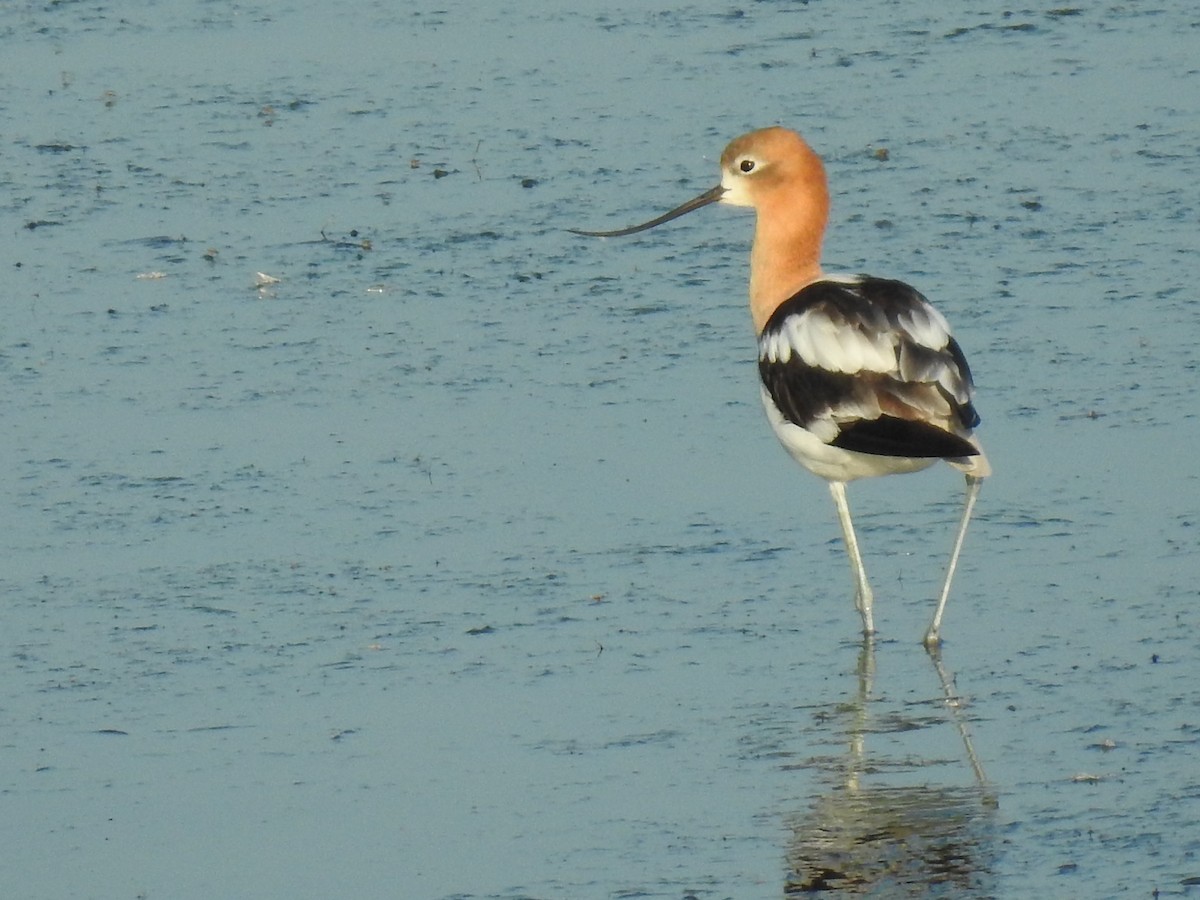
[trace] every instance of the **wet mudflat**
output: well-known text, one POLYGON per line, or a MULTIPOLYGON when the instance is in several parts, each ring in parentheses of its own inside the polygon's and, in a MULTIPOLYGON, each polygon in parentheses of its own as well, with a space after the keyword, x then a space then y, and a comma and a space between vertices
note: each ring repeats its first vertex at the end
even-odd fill
POLYGON ((290 4, 17 4, 0 8, 0 192, 4 402, 0 781, 3 897, 749 898, 825 890, 890 896, 1190 896, 1200 879, 1200 652, 1197 648, 1197 305, 1194 295, 1200 18, 1189 4, 1012 10, 920 4, 756 4, 741 8, 539 5, 485 13, 463 3, 339 10, 303 1, 290 4), (625 241, 583 241, 564 230, 637 222, 710 186, 726 139, 772 121, 799 127, 827 160, 835 200, 827 267, 906 278, 947 313, 974 366, 994 478, 985 483, 935 662, 919 646, 958 511, 960 477, 946 469, 852 487, 850 494, 877 596, 878 645, 864 649, 828 491, 776 447, 760 410, 744 294, 750 218, 719 207, 625 241))

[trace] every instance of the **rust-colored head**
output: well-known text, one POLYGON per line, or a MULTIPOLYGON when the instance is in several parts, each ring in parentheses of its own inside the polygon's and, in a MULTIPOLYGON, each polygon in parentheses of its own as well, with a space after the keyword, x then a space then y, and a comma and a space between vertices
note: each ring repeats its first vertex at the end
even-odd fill
POLYGON ((751 258, 750 301, 756 331, 760 331, 774 309, 803 286, 820 277, 820 250, 829 210, 829 198, 823 162, 797 132, 776 126, 750 132, 733 140, 721 154, 721 184, 682 205, 645 223, 612 231, 573 231, 587 236, 618 237, 643 231, 715 202, 755 208, 757 223, 751 258))
POLYGON ((824 167, 819 157, 796 131, 776 126, 750 132, 735 139, 726 147, 721 156, 722 186, 726 189, 721 201, 735 205, 759 207, 777 205, 781 198, 793 199, 828 208, 828 199, 824 167))

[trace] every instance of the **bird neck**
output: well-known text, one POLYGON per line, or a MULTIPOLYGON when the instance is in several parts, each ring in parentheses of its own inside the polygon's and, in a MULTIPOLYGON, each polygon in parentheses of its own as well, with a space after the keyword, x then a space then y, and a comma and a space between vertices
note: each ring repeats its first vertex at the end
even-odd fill
POLYGON ((804 287, 822 277, 820 261, 822 241, 828 217, 829 202, 823 179, 819 183, 808 185, 802 193, 783 196, 776 201, 758 208, 754 242, 751 253, 750 306, 756 334, 760 334, 776 308, 804 287))

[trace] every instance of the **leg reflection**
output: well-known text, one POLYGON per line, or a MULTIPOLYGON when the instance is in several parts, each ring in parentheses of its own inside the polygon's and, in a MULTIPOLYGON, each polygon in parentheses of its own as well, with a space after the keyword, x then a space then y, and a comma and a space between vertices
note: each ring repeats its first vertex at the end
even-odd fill
POLYGON ((870 752, 868 738, 925 728, 945 730, 945 713, 919 720, 873 695, 876 667, 874 642, 869 637, 862 643, 857 666, 857 689, 853 697, 838 706, 839 715, 822 721, 843 723, 833 727, 845 749, 842 755, 822 762, 825 785, 807 810, 792 816, 785 897, 820 891, 836 891, 883 896, 990 896, 996 850, 993 820, 996 802, 970 736, 960 698, 936 648, 929 650, 942 691, 937 704, 946 706, 966 754, 971 778, 961 785, 929 783, 927 779, 943 759, 914 758, 911 753, 895 759, 870 752))

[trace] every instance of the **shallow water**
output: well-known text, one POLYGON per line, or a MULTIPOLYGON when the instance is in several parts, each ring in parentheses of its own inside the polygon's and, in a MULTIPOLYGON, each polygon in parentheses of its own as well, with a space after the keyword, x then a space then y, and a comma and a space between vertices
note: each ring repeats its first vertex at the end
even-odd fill
POLYGON ((0 896, 17 897, 749 898, 820 887, 885 896, 1188 896, 1200 881, 1200 662, 1197 649, 1197 306, 1186 276, 1196 254, 1200 19, 1188 3, 1027 11, 922 4, 757 4, 743 9, 625 5, 578 12, 558 3, 482 14, 462 3, 339 10, 302 1, 240 4, 17 4, 0 7, 0 202, 5 314, 0 371, 5 380, 3 593, 0 896), (960 479, 948 469, 851 487, 876 594, 880 645, 863 655, 835 518, 825 488, 786 459, 761 418, 744 296, 750 219, 716 208, 626 241, 582 241, 564 230, 637 222, 710 186, 726 139, 775 120, 801 128, 827 160, 836 201, 826 264, 910 279, 946 312, 973 363, 994 477, 985 485, 947 617, 942 677, 919 646, 958 510, 960 479))

